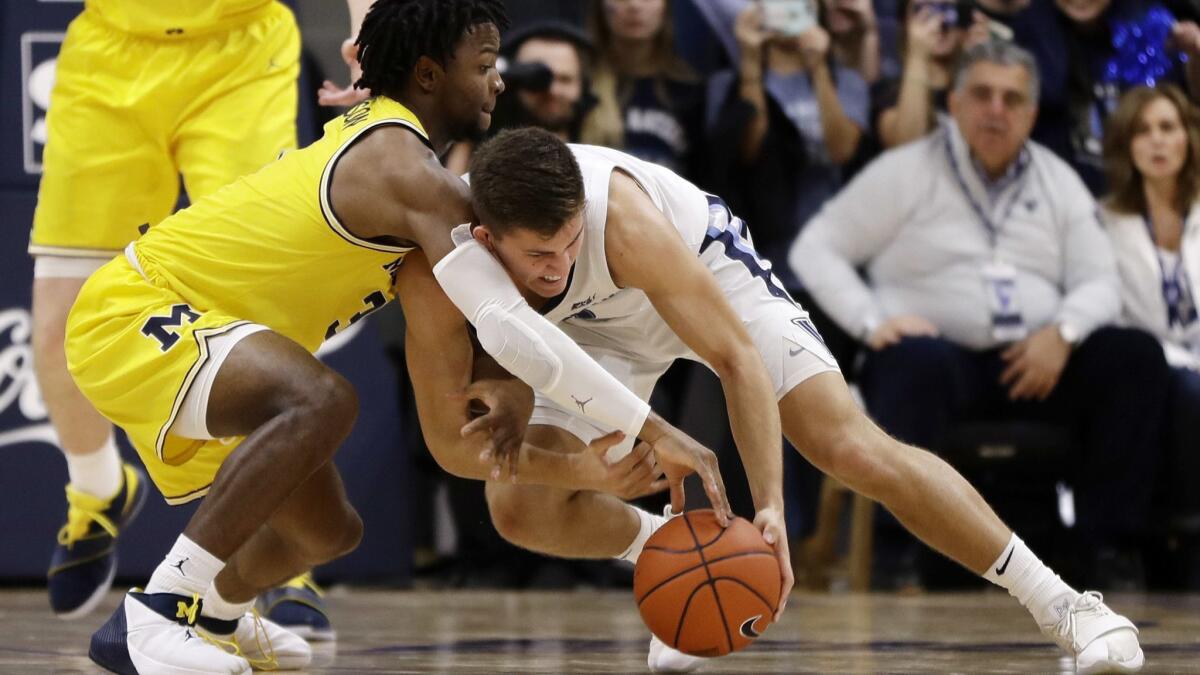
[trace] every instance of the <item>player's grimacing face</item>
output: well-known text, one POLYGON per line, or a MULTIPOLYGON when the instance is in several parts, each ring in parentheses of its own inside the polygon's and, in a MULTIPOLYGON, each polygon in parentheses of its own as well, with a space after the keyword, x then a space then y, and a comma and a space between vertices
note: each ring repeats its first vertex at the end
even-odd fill
POLYGON ((497 96, 504 90, 504 84, 496 68, 500 42, 500 33, 493 23, 475 25, 463 37, 456 48, 454 56, 446 65, 447 88, 445 101, 455 139, 478 138, 490 127, 492 112, 495 108, 497 96))
POLYGON ((576 260, 582 245, 584 224, 582 211, 561 227, 556 234, 548 238, 531 229, 513 228, 501 238, 490 237, 492 248, 517 284, 544 298, 550 298, 565 292, 570 271, 576 260))

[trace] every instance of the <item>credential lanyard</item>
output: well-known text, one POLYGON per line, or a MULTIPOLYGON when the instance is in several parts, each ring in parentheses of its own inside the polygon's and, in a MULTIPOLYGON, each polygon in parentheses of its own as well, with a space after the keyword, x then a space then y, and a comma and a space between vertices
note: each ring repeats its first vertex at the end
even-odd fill
POLYGON ((1160 269, 1161 291, 1167 307, 1168 319, 1168 327, 1184 327, 1197 319, 1196 299, 1192 297, 1192 302, 1185 302, 1184 288, 1188 282, 1184 260, 1183 249, 1181 245, 1178 257, 1173 269, 1168 274, 1166 261, 1159 248, 1151 220, 1147 214, 1143 214, 1143 221, 1160 269))
MULTIPOLYGON (((962 172, 958 160, 954 153, 948 132, 945 139, 945 150, 957 183, 960 190, 976 215, 980 223, 987 232, 990 246, 995 257, 1000 230, 1008 220, 1024 186, 1025 178, 1024 174, 1025 168, 1021 168, 1021 183, 1017 185, 1003 210, 1003 215, 999 222, 993 221, 989 210, 984 208, 975 198, 968 186, 962 172)), ((1022 158, 1017 161, 1027 161, 1022 158)), ((1021 157, 1024 158, 1024 150, 1021 157)))

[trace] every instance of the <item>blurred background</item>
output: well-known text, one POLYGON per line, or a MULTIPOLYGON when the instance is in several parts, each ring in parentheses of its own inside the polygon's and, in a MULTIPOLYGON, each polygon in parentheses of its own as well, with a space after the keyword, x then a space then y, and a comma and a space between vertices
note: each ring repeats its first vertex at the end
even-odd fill
MULTIPOLYGON (((1096 201, 1087 203, 1118 262, 1123 261, 1115 193, 1143 190, 1134 139, 1147 132, 1152 101, 1170 101, 1178 125, 1195 133, 1200 86, 1200 4, 1195 0, 780 0, 508 0, 512 27, 504 34, 502 70, 507 82, 492 128, 540 125, 570 141, 609 145, 669 167, 727 201, 749 224, 758 251, 773 262, 775 273, 809 311, 872 415, 891 433, 939 453, 966 475, 1020 535, 1066 578, 1105 589, 1200 590, 1200 340, 1195 308, 1200 286, 1200 214, 1194 202, 1178 203, 1174 265, 1179 295, 1162 321, 1130 291, 1107 323, 1143 333, 1162 348, 1163 377, 1151 392, 1098 374, 1092 387, 1122 389, 1103 404, 1129 410, 1140 401, 1150 407, 1129 423, 1143 430, 1137 444, 1096 454, 1104 423, 1087 396, 1061 402, 1049 413, 1034 404, 933 408, 940 382, 910 368, 888 371, 887 347, 841 320, 837 294, 815 292, 794 246, 807 225, 861 173, 890 150, 942 131, 957 58, 974 43, 1010 40, 1032 52, 1041 73, 1037 118, 1030 137, 1070 166, 1096 201), (1147 504, 1121 528, 1079 531, 1096 497, 1147 504), (908 386, 931 420, 912 423, 871 383, 882 378, 908 386), (1149 96, 1116 131, 1107 128, 1129 92, 1169 87, 1180 97, 1149 96), (1135 165, 1116 186, 1112 166, 1135 165), (1098 462, 1113 470, 1088 471, 1098 462)), ((519 550, 501 540, 489 521, 482 485, 442 473, 423 446, 405 375, 402 314, 394 303, 326 344, 320 356, 357 386, 362 407, 358 425, 336 459, 367 532, 358 551, 315 572, 322 583, 441 587, 561 589, 628 585, 632 572, 614 563, 558 561, 519 550)), ((65 466, 32 373, 29 304, 33 264, 26 250, 36 196, 55 59, 67 25, 83 8, 73 0, 11 0, 0 6, 0 87, 8 94, 0 110, 0 480, 0 584, 43 585, 54 535, 64 519, 65 466)), ((917 544, 885 511, 845 492, 789 449, 786 453, 787 514, 798 578, 807 587, 915 591, 983 586, 984 582, 917 544)), ((753 509, 728 427, 720 385, 703 366, 679 362, 660 383, 652 404, 664 416, 719 453, 734 510, 751 517, 753 509)), ((340 50, 351 30, 345 4, 331 0, 288 0, 304 36, 298 123, 301 146, 342 109, 317 105, 317 89, 326 78, 344 86, 349 75, 340 50)), ((195 507, 170 507, 152 497, 147 510, 120 540, 119 579, 138 582, 150 574, 195 507)), ((1170 179, 1196 200, 1197 146, 1190 144, 1170 179)), ((460 143, 443 158, 448 167, 465 172, 473 148, 460 143)), ((850 260, 868 288, 875 284, 870 259, 850 260)), ((1136 268, 1120 266, 1122 285, 1139 285, 1136 268)), ((957 345, 970 353, 994 351, 995 345, 957 345)), ((664 497, 645 499, 647 508, 661 507, 664 497)))

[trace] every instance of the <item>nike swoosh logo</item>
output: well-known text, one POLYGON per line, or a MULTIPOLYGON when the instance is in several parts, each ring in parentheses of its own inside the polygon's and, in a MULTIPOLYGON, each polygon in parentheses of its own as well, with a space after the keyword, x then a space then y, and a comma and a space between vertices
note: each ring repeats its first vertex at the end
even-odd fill
POLYGON ((795 349, 789 349, 789 356, 793 357, 799 354, 804 351, 804 348, 797 348, 795 349))
POLYGON ((762 634, 755 629, 754 625, 763 615, 757 615, 748 619, 741 624, 739 631, 741 635, 750 639, 756 639, 762 634))
POLYGON ((1012 557, 1015 547, 1010 548, 1008 555, 1005 560, 1003 564, 995 570, 998 575, 1003 575, 1005 572, 1012 557))

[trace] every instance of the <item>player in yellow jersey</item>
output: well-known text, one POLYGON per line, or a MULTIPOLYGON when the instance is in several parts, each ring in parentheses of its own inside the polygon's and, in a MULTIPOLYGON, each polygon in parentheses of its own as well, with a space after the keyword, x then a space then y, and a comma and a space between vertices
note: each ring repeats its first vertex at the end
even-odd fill
MULTIPOLYGON (((107 419, 124 427, 164 496, 173 504, 208 495, 142 593, 130 593, 109 624, 94 636, 91 657, 116 672, 249 672, 250 664, 294 668, 306 666, 312 653, 302 640, 265 621, 268 640, 255 640, 255 619, 247 611, 258 592, 356 547, 362 528, 330 460, 353 423, 358 403, 349 384, 311 355, 324 338, 352 324, 391 297, 391 276, 400 259, 423 237, 401 238, 385 232, 436 228, 449 249, 448 224, 471 218, 465 197, 432 204, 412 197, 447 189, 429 182, 458 180, 438 170, 431 147, 483 127, 502 85, 494 68, 504 11, 495 0, 420 2, 381 0, 366 20, 360 37, 364 61, 363 86, 393 96, 373 98, 328 125, 324 139, 193 201, 193 205, 158 224, 92 276, 80 292, 67 328, 67 362, 80 390, 107 419), (241 646, 235 655, 205 641, 229 640, 241 646)), ((144 175, 133 175, 126 193, 128 197, 154 187, 144 175)), ((88 248, 121 250, 129 233, 88 248)), ((96 223, 95 211, 77 220, 96 223)))
POLYGON ((120 461, 110 424, 79 393, 66 370, 62 344, 67 313, 86 277, 138 236, 138 228, 164 219, 177 203, 181 173, 190 197, 199 198, 295 147, 299 35, 292 12, 274 0, 182 0, 167 3, 148 0, 86 0, 83 12, 71 23, 59 55, 48 120, 48 140, 29 250, 36 259, 33 299, 35 370, 70 471, 67 523, 59 533, 48 576, 51 606, 61 618, 74 618, 90 612, 109 587, 115 570, 115 537, 144 501, 146 489, 141 471, 120 461))
MULTIPOLYGON (((293 668, 306 666, 312 653, 298 637, 247 612, 256 595, 277 582, 355 548, 363 523, 347 500, 331 457, 354 423, 358 402, 350 385, 311 354, 321 343, 390 300, 406 255, 419 248, 456 305, 476 324, 481 344, 506 368, 559 398, 587 398, 606 421, 648 440, 665 465, 698 471, 722 515, 729 511, 715 472, 716 456, 668 427, 568 340, 529 310, 497 261, 477 245, 455 248, 450 229, 473 218, 467 185, 441 167, 437 157, 454 138, 477 137, 486 129, 502 84, 495 67, 504 12, 499 0, 377 0, 363 22, 358 41, 362 76, 356 84, 377 94, 326 125, 324 138, 232 183, 158 224, 93 275, 83 287, 68 320, 66 350, 69 369, 80 390, 105 417, 125 428, 161 492, 175 504, 206 497, 143 590, 130 592, 107 624, 93 636, 90 655, 98 663, 117 672, 247 672, 251 666, 293 668), (237 646, 231 654, 213 643, 237 646)), ((491 429, 492 456, 532 457, 501 446, 520 445, 529 409, 494 400, 483 425, 491 429)), ((444 375, 464 386, 472 375, 469 367, 444 375)))

